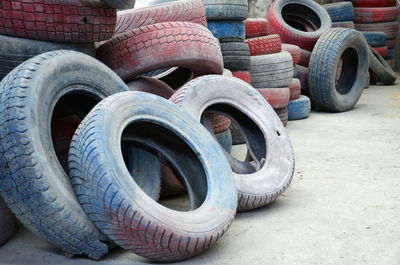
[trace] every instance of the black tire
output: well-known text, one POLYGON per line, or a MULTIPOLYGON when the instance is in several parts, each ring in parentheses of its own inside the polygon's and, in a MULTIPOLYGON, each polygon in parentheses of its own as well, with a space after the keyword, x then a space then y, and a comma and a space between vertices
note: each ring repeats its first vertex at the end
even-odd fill
POLYGON ((67 174, 63 169, 60 158, 55 150, 53 124, 61 113, 70 112, 79 117, 83 118, 98 101, 116 92, 127 91, 127 87, 119 77, 103 64, 88 55, 72 51, 52 51, 32 58, 19 66, 6 76, 0 84, 1 111, 0 116, 0 189, 7 204, 19 220, 34 233, 58 247, 67 255, 80 254, 86 254, 93 259, 98 259, 108 252, 107 244, 101 242, 107 239, 94 225, 83 211, 75 196, 67 174))
POLYGON ((70 148, 69 160, 71 181, 77 197, 85 211, 99 229, 120 246, 137 254, 155 261, 174 261, 181 260, 200 253, 217 241, 227 230, 233 220, 236 210, 236 191, 232 177, 232 172, 221 148, 214 148, 218 143, 198 122, 170 102, 160 97, 142 92, 125 92, 108 97, 95 107, 79 126, 70 148), (190 199, 191 212, 183 212, 167 209, 148 197, 136 184, 127 170, 119 147, 121 139, 140 143, 162 153, 181 175, 185 183, 190 199))
POLYGON ((386 85, 390 85, 394 83, 396 80, 396 75, 393 71, 391 67, 380 54, 370 47, 368 52, 369 56, 369 67, 372 72, 377 76, 378 80, 379 80, 386 85))
POLYGON ((208 28, 217 39, 221 42, 236 42, 241 41, 242 43, 245 39, 245 28, 243 22, 238 20, 227 20, 211 21, 209 20, 207 24, 208 28))
POLYGON ((249 48, 247 44, 243 42, 230 42, 226 43, 221 43, 221 50, 223 57, 224 67, 232 71, 248 71, 250 64, 250 52, 249 48))
POLYGON ((362 32, 367 42, 367 44, 373 47, 379 47, 386 46, 386 40, 387 42, 386 34, 383 32, 371 32, 365 31, 367 32, 362 32))
POLYGON ((293 76, 293 60, 289 52, 285 51, 273 54, 256 56, 251 56, 250 61, 250 66, 249 71, 251 75, 251 84, 256 88, 272 88, 287 87, 292 82, 293 76))
POLYGON ((105 3, 111 7, 118 9, 126 9, 133 8, 135 4, 135 0, 100 0, 105 3))
POLYGON ((0 246, 4 245, 10 238, 13 234, 16 228, 16 220, 14 216, 9 209, 3 200, 0 195, 0 246))
POLYGON ((256 89, 247 83, 237 79, 214 75, 210 75, 194 79, 176 92, 170 100, 197 119, 212 133, 212 127, 202 116, 208 111, 214 111, 219 112, 230 119, 239 128, 247 143, 248 157, 244 162, 237 160, 225 152, 230 163, 238 192, 238 211, 245 211, 264 206, 274 201, 289 185, 293 176, 294 164, 294 158, 291 144, 280 119, 272 108, 256 89))
POLYGON ((353 4, 350 2, 340 2, 336 3, 333 3, 322 5, 328 13, 330 15, 332 22, 348 21, 352 21, 354 17, 354 11, 353 4))
POLYGON ((35 56, 47 52, 57 50, 73 50, 82 52, 91 56, 95 56, 95 47, 93 43, 89 44, 85 43, 79 44, 50 42, 20 38, 0 35, 0 80, 1 80, 18 65, 35 56))
POLYGON ((365 86, 365 82, 368 71, 368 49, 365 39, 361 33, 355 30, 342 28, 333 28, 325 32, 318 41, 313 50, 310 61, 308 75, 308 90, 313 107, 332 112, 341 112, 351 110, 358 101, 365 86), (336 83, 336 73, 338 64, 341 58, 343 59, 342 72, 336 83))
POLYGON ((248 18, 248 0, 202 0, 205 7, 207 20, 240 20, 242 21, 248 18))

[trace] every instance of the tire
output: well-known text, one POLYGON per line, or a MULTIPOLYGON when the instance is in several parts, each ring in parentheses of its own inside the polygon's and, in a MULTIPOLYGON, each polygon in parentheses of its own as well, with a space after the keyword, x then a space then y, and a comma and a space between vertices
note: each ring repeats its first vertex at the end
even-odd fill
POLYGON ((238 20, 242 21, 248 18, 248 4, 247 0, 202 0, 205 7, 206 16, 207 20, 238 20))
POLYGON ((203 4, 201 0, 184 0, 182 1, 175 1, 147 7, 131 9, 118 12, 115 34, 116 35, 130 31, 141 27, 164 22, 169 22, 184 21, 196 23, 207 27, 207 23, 203 4))
POLYGON ((394 49, 396 46, 396 38, 392 39, 387 39, 386 44, 386 45, 388 48, 389 49, 394 49))
POLYGON ((98 259, 109 251, 106 245, 103 241, 107 238, 100 233, 84 212, 76 199, 67 175, 58 160, 52 142, 51 128, 49 120, 55 121, 63 116, 67 109, 79 117, 83 118, 95 104, 103 98, 116 92, 127 91, 126 85, 108 68, 89 56, 74 51, 55 51, 42 54, 27 61, 16 68, 6 76, 0 84, 1 111, 0 120, 0 133, 2 137, 0 143, 0 189, 7 204, 21 222, 31 231, 52 244, 62 249, 67 255, 80 254, 86 254, 93 259, 98 259))
POLYGON ((250 52, 249 48, 246 43, 240 42, 227 42, 225 43, 221 43, 221 50, 223 58, 224 63, 224 67, 232 71, 248 71, 250 63, 250 52))
POLYGON ((374 49, 370 48, 369 49, 369 65, 370 69, 377 77, 380 81, 386 85, 390 85, 394 83, 396 80, 396 75, 391 68, 383 58, 374 49))
POLYGON ((231 165, 235 182, 238 192, 238 211, 245 211, 264 206, 275 200, 289 185, 293 176, 294 164, 293 152, 289 139, 279 118, 271 107, 257 91, 245 82, 235 79, 213 75, 198 78, 190 82, 176 92, 170 100, 194 117, 199 120, 204 109, 218 110, 228 116, 245 137, 250 155, 255 160, 251 162, 241 162, 235 159, 230 154, 225 153, 231 165), (265 162, 264 166, 255 167, 255 163, 260 160, 265 162), (234 101, 235 108, 230 107, 234 101), (203 97, 198 97, 199 93, 203 97))
POLYGON ((390 68, 393 68, 395 64, 395 60, 393 59, 389 60, 385 60, 388 64, 388 65, 392 67, 390 68))
POLYGON ((233 77, 235 77, 242 80, 243 81, 249 84, 251 84, 251 77, 250 72, 246 71, 233 71, 232 73, 233 77))
POLYGON ((283 52, 272 54, 267 55, 251 56, 250 61, 250 67, 249 71, 251 75, 251 84, 256 88, 273 88, 286 87, 292 82, 293 76, 293 61, 289 52, 283 51, 283 52))
POLYGON ((163 82, 169 86, 174 90, 178 89, 186 83, 194 78, 194 75, 192 71, 188 69, 180 67, 173 67, 168 70, 158 75, 154 76, 154 78, 159 80, 163 82))
POLYGON ((230 127, 231 123, 230 119, 224 116, 214 112, 208 112, 206 116, 210 121, 213 131, 216 134, 222 132, 226 130, 230 127))
POLYGON ((70 149, 69 160, 71 181, 76 195, 86 213, 101 231, 120 246, 150 260, 167 262, 185 259, 198 254, 213 244, 226 232, 234 217, 236 210, 236 193, 229 164, 224 156, 221 148, 215 148, 216 140, 195 120, 168 101, 159 97, 141 92, 124 92, 109 97, 96 106, 79 126, 70 149), (191 212, 181 212, 163 207, 143 193, 126 169, 119 147, 120 141, 119 133, 123 133, 121 138, 142 143, 170 158, 169 162, 174 163, 184 178, 191 201, 191 212), (128 125, 135 123, 134 127, 128 125))
POLYGON ((385 57, 388 55, 388 48, 385 46, 381 47, 374 47, 372 48, 376 50, 374 51, 377 51, 383 58, 384 56, 384 59, 386 59, 385 57))
POLYGON ((386 34, 382 32, 371 32, 365 31, 367 32, 362 32, 367 42, 367 44, 374 47, 385 46, 386 44, 387 39, 386 38, 386 34))
POLYGON ((288 44, 284 44, 284 42, 281 46, 282 50, 290 53, 293 59, 293 64, 298 64, 301 58, 301 52, 300 48, 296 45, 288 44))
POLYGON ((293 66, 293 78, 296 78, 297 76, 297 70, 296 66, 293 66))
POLYGON ((232 145, 238 145, 245 144, 246 142, 246 141, 243 137, 239 129, 232 123, 230 127, 231 134, 232 136, 232 145))
POLYGON ((283 126, 287 127, 286 126, 288 122, 288 113, 287 106, 286 108, 280 109, 276 109, 275 111, 278 116, 280 119, 283 125, 283 126))
POLYGON ((134 79, 126 83, 126 84, 131 91, 140 91, 152 94, 168 99, 173 95, 175 91, 169 86, 163 82, 157 79, 149 77, 139 77, 141 78, 134 79))
POLYGON ((3 13, 0 17, 0 34, 9 36, 48 41, 73 42, 92 42, 106 40, 112 36, 115 29, 116 19, 116 10, 107 6, 99 1, 77 0, 61 0, 53 3, 53 1, 9 0, 0 2, 0 9, 3 13))
POLYGON ((296 45, 304 49, 311 50, 318 39, 323 32, 331 27, 331 20, 329 15, 325 9, 318 4, 314 2, 306 0, 278 0, 273 2, 268 12, 267 17, 270 28, 270 32, 278 34, 281 38, 282 42, 296 45), (313 28, 317 29, 308 33, 305 24, 313 28), (299 27, 301 29, 296 29, 295 27, 299 27))
POLYGON ((311 58, 311 52, 309 51, 304 49, 300 49, 301 53, 301 56, 299 61, 298 64, 302 66, 307 67, 309 66, 310 56, 311 58))
POLYGON ((94 44, 84 44, 86 43, 78 44, 74 44, 50 42, 40 41, 21 38, 11 37, 0 35, 0 81, 10 72, 16 67, 27 60, 37 55, 47 52, 57 50, 73 50, 82 52, 89 55, 94 56, 95 54, 95 48, 94 44))
POLYGON ((300 65, 295 65, 295 66, 297 70, 297 77, 300 81, 301 85, 301 91, 307 91, 308 89, 308 68, 300 65))
POLYGON ((269 34, 269 28, 268 21, 264 18, 249 18, 244 21, 243 21, 245 28, 246 39, 251 38, 266 36, 269 34))
POLYGON ((301 95, 298 99, 290 101, 287 107, 288 113, 288 120, 297 120, 301 119, 308 118, 310 114, 311 106, 310 100, 308 97, 301 95))
POLYGON ((223 70, 223 65, 221 52, 217 41, 208 30, 200 25, 188 22, 172 22, 168 23, 162 23, 143 27, 118 36, 108 41, 99 47, 96 52, 96 57, 112 69, 124 80, 128 80, 153 70, 171 67, 181 67, 189 69, 197 76, 213 73, 218 74, 222 74, 223 70), (167 49, 167 52, 161 52, 167 49))
POLYGON ((295 78, 294 78, 289 86, 290 92, 290 100, 294 100, 298 98, 300 98, 299 97, 301 93, 301 83, 299 79, 295 78))
POLYGON ((275 88, 261 89, 257 89, 257 90, 267 101, 273 109, 279 109, 286 108, 289 102, 290 94, 290 90, 287 86, 282 88, 275 88))
POLYGON ((279 35, 275 34, 267 36, 246 39, 245 42, 248 46, 250 50, 250 55, 253 56, 270 54, 277 53, 281 51, 281 43, 279 35))
POLYGON ((208 28, 216 38, 218 38, 220 42, 243 42, 245 38, 245 28, 243 22, 239 20, 228 20, 210 21, 209 19, 208 24, 208 28))
POLYGON ((322 5, 328 13, 330 15, 332 22, 347 21, 351 21, 353 20, 355 11, 351 2, 336 2, 338 3, 333 3, 322 5))
POLYGON ((11 237, 13 234, 16 228, 16 220, 14 216, 8 208, 4 201, 3 200, 0 195, 0 246, 4 245, 11 237))
POLYGON ((231 131, 228 129, 226 129, 226 130, 217 134, 215 134, 215 136, 217 140, 221 146, 227 153, 231 153, 232 147, 232 138, 231 131))
POLYGON ((383 57, 384 52, 380 52, 378 51, 385 60, 393 60, 394 58, 394 49, 387 49, 386 55, 384 56, 383 57))
POLYGON ((346 28, 355 29, 355 25, 353 21, 340 21, 336 22, 332 22, 332 27, 339 27, 346 28))
POLYGON ((231 71, 228 69, 224 68, 222 76, 223 75, 224 76, 233 77, 232 71, 231 71))
POLYGON ((397 38, 398 27, 398 23, 397 21, 393 21, 391 22, 370 23, 356 23, 355 26, 356 30, 364 32, 364 31, 383 32, 386 34, 387 39, 397 38))
POLYGON ((100 0, 109 6, 118 9, 125 9, 134 8, 135 2, 135 0, 100 0))
POLYGON ((388 22, 397 20, 399 9, 396 5, 392 7, 358 7, 354 8, 354 22, 359 23, 367 23, 388 22))
POLYGON ((381 7, 396 6, 397 2, 396 0, 381 0, 383 1, 377 0, 351 0, 351 3, 352 1, 354 7, 381 7))
POLYGON ((308 90, 313 107, 332 112, 341 112, 351 110, 359 99, 364 88, 368 70, 368 51, 365 39, 361 33, 355 30, 340 28, 334 28, 325 32, 318 41, 311 56, 308 74, 308 90), (339 80, 336 83, 335 76, 340 59, 343 59, 342 74, 339 80))

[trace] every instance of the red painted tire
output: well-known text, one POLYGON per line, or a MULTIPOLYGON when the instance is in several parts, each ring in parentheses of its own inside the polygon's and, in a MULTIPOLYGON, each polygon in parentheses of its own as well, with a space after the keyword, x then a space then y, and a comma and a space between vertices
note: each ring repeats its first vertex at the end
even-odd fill
POLYGON ((297 77, 300 81, 301 85, 301 91, 307 91, 308 89, 308 68, 300 65, 295 65, 295 66, 297 70, 297 77))
POLYGON ((284 51, 288 51, 291 55, 293 59, 293 63, 296 64, 300 61, 301 57, 301 49, 296 45, 282 43, 281 49, 284 51))
POLYGON ((356 23, 355 26, 356 30, 361 31, 372 31, 377 32, 375 31, 384 32, 386 35, 387 39, 392 39, 397 37, 398 31, 398 23, 397 21, 393 21, 391 22, 370 23, 356 23))
POLYGON ((268 11, 267 18, 270 28, 270 32, 278 34, 281 38, 282 42, 287 43, 294 44, 304 49, 312 50, 316 42, 323 32, 331 27, 331 20, 329 15, 325 9, 316 2, 305 0, 277 0, 273 2, 268 11), (320 25, 312 23, 311 18, 315 18, 314 20, 319 21, 320 25))
POLYGON ((289 86, 290 92, 290 100, 294 100, 300 97, 301 91, 301 83, 299 79, 298 78, 294 78, 289 86))
POLYGON ((223 115, 213 112, 209 112, 206 117, 210 120, 212 127, 214 133, 219 133, 228 129, 231 124, 231 120, 223 115))
POLYGON ((303 49, 301 49, 301 56, 300 60, 298 64, 305 67, 308 67, 311 55, 311 52, 307 50, 303 49))
POLYGON ((244 21, 243 22, 245 26, 246 38, 251 38, 263 36, 267 36, 269 33, 269 27, 268 22, 266 19, 262 18, 249 18, 244 21))
POLYGON ((247 39, 246 38, 245 42, 249 47, 251 56, 262 55, 268 54, 277 53, 281 51, 281 43, 279 35, 275 34, 273 35, 265 36, 247 39))
POLYGON ((2 0, 0 3, 0 34, 3 35, 49 41, 72 42, 92 42, 110 39, 115 29, 116 19, 116 9, 110 8, 105 4, 98 1, 78 0, 60 0, 56 1, 36 0, 2 0))
POLYGON ((386 45, 388 49, 394 49, 396 45, 396 38, 392 38, 394 39, 387 39, 386 45))
POLYGON ((352 1, 354 7, 383 7, 396 6, 397 2, 396 0, 351 0, 351 3, 352 1))
POLYGON ((384 47, 371 47, 376 51, 383 57, 385 57, 387 55, 388 51, 388 50, 387 46, 382 46, 384 47))
POLYGON ((257 90, 267 101, 271 106, 273 109, 277 109, 286 108, 289 102, 290 96, 290 90, 287 86, 282 88, 273 88, 257 89, 257 90))
POLYGON ((388 22, 396 20, 398 16, 399 9, 396 5, 391 7, 373 7, 375 8, 367 7, 358 7, 354 8, 354 22, 359 23, 371 23, 384 22, 388 22))
POLYGON ((152 5, 147 7, 127 10, 118 12, 115 34, 116 35, 141 27, 157 23, 168 22, 184 21, 196 23, 207 27, 207 23, 203 3, 201 0, 184 0, 182 1, 178 1, 168 2, 157 5, 152 5))
POLYGON ((232 71, 233 78, 234 77, 241 79, 243 81, 248 82, 246 83, 251 84, 251 76, 249 71, 232 71))
POLYGON ((286 127, 286 126, 288 122, 288 111, 287 106, 286 108, 278 109, 275 110, 276 113, 285 127, 286 127))
POLYGON ((117 73, 123 80, 128 80, 142 74, 158 69, 173 67, 182 67, 192 70, 194 77, 209 74, 222 74, 223 70, 223 63, 222 56, 218 41, 207 28, 197 24, 189 22, 170 22, 168 23, 160 23, 139 28, 113 38, 99 47, 96 52, 96 57, 117 73))

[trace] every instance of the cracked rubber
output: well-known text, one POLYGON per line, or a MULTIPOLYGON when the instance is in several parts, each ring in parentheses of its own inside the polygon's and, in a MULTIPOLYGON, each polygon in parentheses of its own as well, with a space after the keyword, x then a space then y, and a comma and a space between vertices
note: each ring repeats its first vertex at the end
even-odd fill
POLYGON ((251 56, 262 55, 268 54, 277 53, 281 51, 281 41, 279 35, 275 34, 274 34, 272 35, 271 35, 253 38, 247 39, 246 38, 245 42, 249 47, 251 56))

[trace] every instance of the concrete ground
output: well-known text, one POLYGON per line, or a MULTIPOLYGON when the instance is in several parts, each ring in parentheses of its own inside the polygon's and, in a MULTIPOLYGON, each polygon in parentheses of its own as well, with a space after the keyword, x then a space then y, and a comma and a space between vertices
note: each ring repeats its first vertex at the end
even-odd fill
MULTIPOLYGON (((238 214, 231 227, 215 246, 204 253, 180 264, 355 264, 400 264, 400 92, 400 86, 373 86, 365 91, 355 109, 349 112, 337 114, 313 112, 308 119, 289 122, 287 129, 294 147, 296 159, 296 168, 293 182, 283 196, 270 206, 249 212, 238 214)), ((121 249, 114 250, 100 261, 94 262, 82 257, 69 259, 61 255, 59 251, 24 229, 20 229, 13 239, 0 249, 0 264, 111 264, 116 265, 149 263, 144 259, 121 249)))

